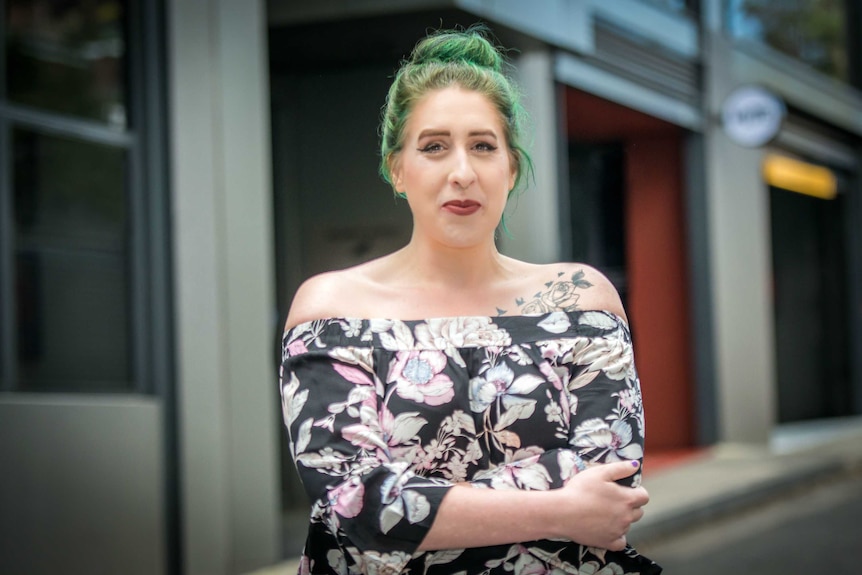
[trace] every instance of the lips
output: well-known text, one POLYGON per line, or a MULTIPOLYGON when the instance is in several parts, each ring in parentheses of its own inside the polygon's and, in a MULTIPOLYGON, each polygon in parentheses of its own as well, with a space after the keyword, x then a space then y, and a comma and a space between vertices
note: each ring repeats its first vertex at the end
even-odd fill
POLYGON ((466 216, 474 213, 482 206, 478 202, 471 200, 450 200, 443 204, 443 209, 457 215, 466 216))

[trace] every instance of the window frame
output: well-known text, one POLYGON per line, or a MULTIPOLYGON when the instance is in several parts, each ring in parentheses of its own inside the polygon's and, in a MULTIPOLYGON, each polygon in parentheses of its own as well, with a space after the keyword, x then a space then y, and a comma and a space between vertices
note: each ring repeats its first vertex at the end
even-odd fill
MULTIPOLYGON (((172 367, 172 327, 170 321, 170 242, 168 208, 165 108, 165 64, 161 2, 127 0, 124 12, 125 82, 127 125, 121 130, 102 122, 29 107, 7 100, 6 74, 0 75, 0 175, 0 236, 0 392, 35 393, 92 394, 90 390, 77 390, 72 382, 68 389, 45 391, 21 388, 18 370, 18 339, 15 303, 15 227, 12 164, 12 133, 15 128, 118 148, 126 154, 127 162, 123 194, 126 207, 128 247, 126 253, 129 276, 125 296, 128 302, 129 381, 125 389, 94 393, 153 395, 167 397, 171 391, 172 367)), ((0 62, 6 62, 6 0, 0 0, 0 62)))

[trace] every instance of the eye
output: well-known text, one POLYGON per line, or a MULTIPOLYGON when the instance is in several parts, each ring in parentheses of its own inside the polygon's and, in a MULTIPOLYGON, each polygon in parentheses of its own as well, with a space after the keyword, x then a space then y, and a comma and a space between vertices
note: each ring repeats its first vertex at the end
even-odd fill
POLYGON ((431 143, 417 149, 423 153, 434 153, 442 151, 444 149, 441 143, 431 143))
POLYGON ((479 142, 473 147, 479 151, 488 152, 492 152, 497 150, 497 146, 494 145, 488 142, 479 142))

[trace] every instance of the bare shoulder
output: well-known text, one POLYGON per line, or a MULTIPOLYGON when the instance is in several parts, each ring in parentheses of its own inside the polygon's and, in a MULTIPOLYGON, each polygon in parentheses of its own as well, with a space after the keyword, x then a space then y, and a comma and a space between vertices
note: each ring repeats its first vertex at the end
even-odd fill
POLYGON ((605 275, 593 267, 582 263, 565 262, 535 266, 530 275, 530 285, 535 288, 515 301, 521 313, 529 314, 544 313, 552 311, 605 310, 615 314, 628 321, 619 295, 615 287, 605 275))
POLYGON ((350 270, 339 270, 322 273, 311 277, 304 281, 297 290, 293 298, 286 322, 285 329, 289 329, 299 324, 313 320, 346 315, 343 308, 344 294, 351 292, 351 286, 357 282, 350 270))

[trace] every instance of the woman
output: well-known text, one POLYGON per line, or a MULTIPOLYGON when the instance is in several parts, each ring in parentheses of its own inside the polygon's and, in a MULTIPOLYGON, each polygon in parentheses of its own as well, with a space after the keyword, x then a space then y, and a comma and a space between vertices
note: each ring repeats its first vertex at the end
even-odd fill
POLYGON ((383 114, 381 172, 399 196, 406 198, 413 216, 412 240, 401 250, 358 266, 313 277, 297 290, 285 327, 281 384, 284 415, 293 456, 312 502, 311 524, 299 573, 660 573, 659 567, 627 546, 626 534, 648 500, 639 475, 643 436, 643 411, 625 315, 616 291, 602 274, 582 264, 535 265, 500 255, 494 241, 509 196, 529 174, 531 163, 521 144, 523 111, 502 55, 485 37, 484 27, 464 31, 438 32, 421 41, 395 77, 383 114))

